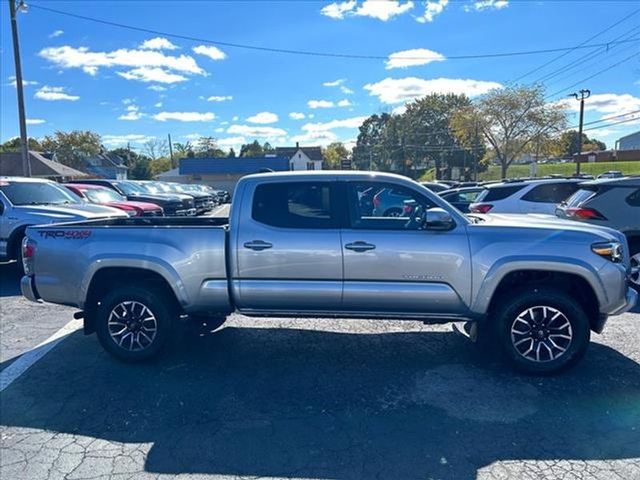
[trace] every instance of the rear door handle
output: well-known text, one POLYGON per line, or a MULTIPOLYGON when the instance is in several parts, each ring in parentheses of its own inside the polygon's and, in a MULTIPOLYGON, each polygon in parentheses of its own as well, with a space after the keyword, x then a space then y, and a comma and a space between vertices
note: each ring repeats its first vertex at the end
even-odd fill
POLYGON ((244 247, 255 251, 260 251, 274 247, 271 243, 265 242, 261 240, 255 240, 253 241, 244 243, 244 247))
POLYGON ((355 242, 346 244, 345 247, 347 249, 352 250, 356 252, 363 252, 375 249, 376 247, 375 245, 371 244, 361 241, 357 241, 355 242))

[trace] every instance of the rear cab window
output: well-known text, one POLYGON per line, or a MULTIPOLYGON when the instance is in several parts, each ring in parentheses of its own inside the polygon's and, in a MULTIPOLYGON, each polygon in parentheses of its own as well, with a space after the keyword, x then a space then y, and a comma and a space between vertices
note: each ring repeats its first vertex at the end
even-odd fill
POLYGON ((255 190, 252 207, 252 218, 256 221, 263 224, 281 228, 318 229, 330 229, 339 227, 339 220, 335 207, 335 187, 329 182, 283 182, 279 183, 269 183, 258 185, 255 190))
POLYGON ((597 190, 582 187, 567 199, 565 201, 565 205, 569 207, 577 207, 584 203, 597 194, 597 190))
POLYGON ((533 188, 522 197, 523 201, 538 203, 552 203, 556 204, 565 200, 573 194, 579 187, 577 182, 563 182, 561 183, 547 183, 538 185, 533 188))

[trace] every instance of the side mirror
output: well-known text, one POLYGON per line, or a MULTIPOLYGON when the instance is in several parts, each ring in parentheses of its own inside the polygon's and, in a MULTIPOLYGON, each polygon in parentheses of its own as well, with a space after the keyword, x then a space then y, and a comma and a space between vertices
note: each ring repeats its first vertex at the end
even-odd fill
POLYGON ((455 227, 455 223, 450 213, 443 209, 439 207, 435 207, 427 210, 426 215, 425 227, 429 230, 436 230, 445 231, 453 229, 455 227))

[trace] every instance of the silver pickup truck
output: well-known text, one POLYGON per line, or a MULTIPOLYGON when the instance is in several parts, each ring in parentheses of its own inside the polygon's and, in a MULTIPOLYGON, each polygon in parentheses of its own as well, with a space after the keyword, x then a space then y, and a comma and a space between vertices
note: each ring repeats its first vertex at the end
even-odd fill
POLYGON ((25 297, 81 308, 86 333, 96 332, 103 347, 114 356, 127 361, 143 360, 157 354, 169 339, 178 317, 206 317, 220 325, 233 310, 249 315, 273 316, 408 319, 437 323, 464 321, 470 324, 469 334, 500 348, 511 365, 525 372, 552 373, 576 363, 587 350, 591 331, 601 332, 608 316, 624 313, 635 305, 638 294, 628 285, 629 255, 625 238, 614 230, 564 220, 502 215, 463 215, 439 197, 410 179, 394 175, 350 172, 284 173, 251 174, 238 183, 228 220, 212 218, 135 218, 80 222, 29 228, 22 250, 26 275, 21 282, 25 297), (373 199, 384 189, 392 189, 401 209, 378 213, 373 199))

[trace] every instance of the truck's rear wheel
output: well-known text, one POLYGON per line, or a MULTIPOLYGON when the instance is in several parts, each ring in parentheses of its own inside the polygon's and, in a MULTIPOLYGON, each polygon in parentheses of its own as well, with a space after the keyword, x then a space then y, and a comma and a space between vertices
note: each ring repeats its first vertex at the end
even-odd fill
POLYGON ((519 371, 532 374, 553 374, 575 365, 585 355, 590 339, 590 328, 587 316, 579 304, 569 294, 559 291, 536 287, 515 292, 503 300, 504 304, 498 307, 495 312, 495 317, 488 320, 496 322, 496 332, 501 349, 510 364, 519 371))
POLYGON ((102 346, 113 356, 123 361, 134 362, 147 360, 157 355, 164 346, 170 336, 173 320, 173 314, 171 306, 163 292, 155 289, 144 289, 136 287, 116 287, 107 294, 101 301, 96 311, 95 322, 96 333, 102 346))

